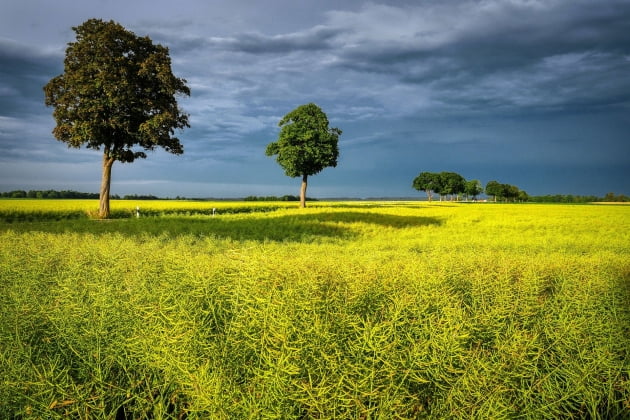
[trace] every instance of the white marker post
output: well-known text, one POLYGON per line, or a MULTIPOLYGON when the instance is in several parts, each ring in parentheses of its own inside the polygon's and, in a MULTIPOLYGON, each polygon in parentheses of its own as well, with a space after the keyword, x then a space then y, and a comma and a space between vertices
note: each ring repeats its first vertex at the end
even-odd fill
POLYGON ((139 218, 140 216, 140 207, 138 206, 136 206, 136 218, 139 218))

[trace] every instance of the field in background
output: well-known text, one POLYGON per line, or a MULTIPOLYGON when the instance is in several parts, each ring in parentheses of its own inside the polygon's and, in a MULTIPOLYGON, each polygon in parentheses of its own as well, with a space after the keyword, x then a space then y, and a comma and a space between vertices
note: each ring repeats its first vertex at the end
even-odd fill
POLYGON ((435 203, 311 203, 310 209, 298 210, 295 203, 241 202, 111 201, 115 220, 91 220, 86 213, 97 206, 95 200, 0 200, 0 417, 155 418, 451 418, 628 418, 630 414, 630 206, 518 205, 435 203), (135 207, 140 206, 141 218, 134 218, 135 207))

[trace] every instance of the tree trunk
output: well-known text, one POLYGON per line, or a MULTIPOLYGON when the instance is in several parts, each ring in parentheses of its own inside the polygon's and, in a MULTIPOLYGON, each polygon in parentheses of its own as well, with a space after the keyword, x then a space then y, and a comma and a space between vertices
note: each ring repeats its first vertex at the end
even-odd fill
POLYGON ((100 190, 99 197, 99 211, 98 215, 100 219, 105 219, 109 218, 110 214, 110 210, 109 199, 110 195, 111 173, 111 169, 114 162, 114 158, 109 157, 105 152, 103 156, 102 177, 100 190))
POLYGON ((307 175, 303 175, 302 180, 300 192, 300 208, 305 208, 306 206, 306 200, 307 180, 308 176, 307 175))

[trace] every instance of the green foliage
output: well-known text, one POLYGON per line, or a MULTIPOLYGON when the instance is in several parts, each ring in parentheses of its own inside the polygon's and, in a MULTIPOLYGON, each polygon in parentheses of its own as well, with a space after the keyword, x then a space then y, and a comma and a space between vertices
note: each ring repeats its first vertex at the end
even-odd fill
POLYGON ((623 194, 616 195, 612 192, 608 192, 602 199, 602 201, 609 202, 630 202, 630 197, 627 196, 623 194))
POLYGON ((526 192, 521 190, 517 187, 513 185, 507 184, 503 184, 496 181, 490 181, 486 186, 486 194, 494 196, 495 202, 498 198, 505 199, 506 202, 510 200, 514 201, 518 200, 523 202, 529 200, 529 196, 526 192))
POLYGON ((465 190, 465 179, 460 175, 456 173, 452 172, 442 172, 439 174, 440 184, 440 191, 435 191, 442 195, 457 195, 463 193, 465 190))
MULTIPOLYGON (((299 211, 274 203, 114 202, 113 211, 137 205, 155 216, 97 221, 91 219, 0 223, 0 418, 276 418, 293 419, 316 418, 514 418, 533 419, 630 417, 630 342, 628 206, 541 205, 513 206, 398 203, 317 203, 318 207, 299 211), (223 204, 228 209, 275 206, 277 211, 206 216, 193 211, 223 204)), ((31 211, 45 213, 55 202, 31 200, 31 211)), ((22 205, 26 200, 2 200, 0 206, 22 205)), ((74 202, 58 200, 69 209, 74 202)))
POLYGON ((413 181, 412 185, 414 189, 419 190, 425 191, 430 202, 432 199, 432 192, 437 192, 440 188, 440 179, 438 174, 430 172, 421 172, 413 181))
MULTIPOLYGON (((301 197, 292 195, 285 195, 280 197, 276 196, 248 196, 243 199, 245 201, 299 201, 301 197)), ((315 198, 306 197, 306 201, 317 201, 315 198)))
POLYGON ((481 194, 484 190, 480 181, 478 180, 469 180, 471 181, 466 181, 465 185, 464 192, 468 196, 474 198, 476 198, 477 195, 481 194))
POLYGON ((567 195, 559 194, 554 195, 536 196, 529 197, 531 201, 541 203, 587 203, 601 201, 602 199, 595 196, 567 195))
POLYGON ((432 198, 431 192, 435 192, 441 196, 448 195, 458 195, 465 192, 466 180, 459 174, 452 172, 442 172, 438 173, 422 172, 414 180, 412 186, 418 190, 425 190, 430 202, 432 198))
POLYGON ((140 195, 135 194, 131 195, 127 195, 123 196, 123 200, 158 200, 158 197, 153 195, 140 195))
POLYGON ((172 74, 168 49, 160 45, 154 45, 148 37, 139 37, 113 21, 107 22, 97 19, 91 19, 72 29, 77 33, 77 41, 68 44, 63 74, 55 77, 44 87, 46 104, 55 108, 53 114, 57 124, 53 131, 54 137, 74 148, 84 146, 98 150, 102 148, 107 156, 122 162, 130 162, 137 158, 146 158, 145 152, 133 150, 136 145, 145 150, 153 150, 157 145, 174 154, 184 153, 178 138, 172 136, 175 129, 181 129, 188 126, 188 116, 179 109, 175 97, 179 94, 190 95, 184 79, 178 79, 172 74))
POLYGON ((538 196, 534 196, 530 198, 531 201, 545 203, 578 203, 601 202, 617 202, 621 203, 626 202, 630 202, 630 197, 620 194, 616 195, 615 193, 609 192, 603 197, 590 196, 557 194, 553 195, 538 196))
POLYGON ((286 115, 278 124, 281 129, 277 141, 269 144, 266 149, 266 155, 271 156, 277 155, 277 161, 284 170, 287 176, 298 177, 315 175, 327 167, 336 167, 339 153, 338 146, 338 138, 343 132, 337 128, 330 128, 326 114, 316 104, 310 103, 298 107, 286 115))
POLYGON ((502 183, 501 185, 498 181, 492 180, 487 183, 485 189, 486 194, 493 196, 496 202, 497 197, 502 197, 503 191, 502 183))

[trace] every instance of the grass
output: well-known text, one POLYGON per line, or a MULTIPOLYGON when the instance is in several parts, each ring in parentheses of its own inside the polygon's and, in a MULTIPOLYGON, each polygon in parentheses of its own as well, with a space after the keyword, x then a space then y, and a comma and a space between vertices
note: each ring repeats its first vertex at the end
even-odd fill
MULTIPOLYGON (((141 210, 155 216, 97 221, 84 216, 94 202, 0 200, 0 285, 0 417, 7 418, 296 418, 402 419, 407 418, 629 418, 630 406, 630 206, 609 206, 382 203, 321 203, 301 211, 280 203, 266 203, 252 211, 251 203, 142 202, 141 210), (54 212, 77 212, 78 217, 53 217, 54 212), (224 207, 217 217, 208 216, 207 209, 224 207)), ((113 202, 112 208, 135 208, 135 203, 113 202)))

